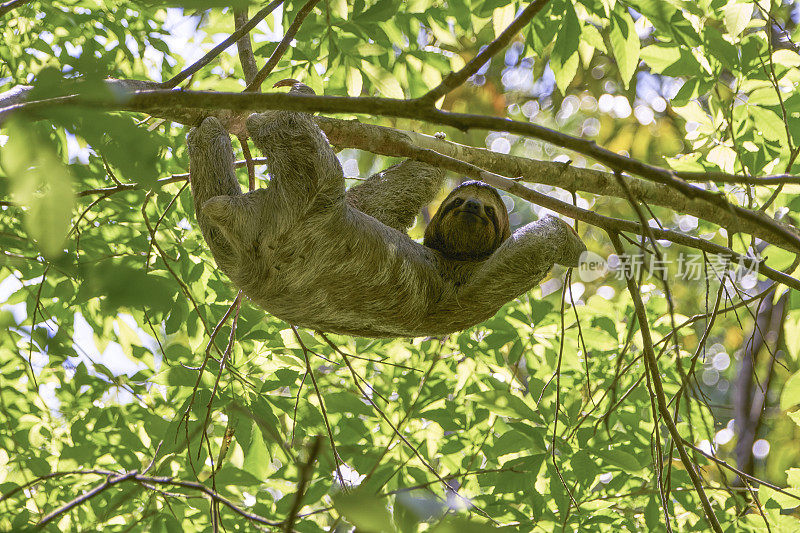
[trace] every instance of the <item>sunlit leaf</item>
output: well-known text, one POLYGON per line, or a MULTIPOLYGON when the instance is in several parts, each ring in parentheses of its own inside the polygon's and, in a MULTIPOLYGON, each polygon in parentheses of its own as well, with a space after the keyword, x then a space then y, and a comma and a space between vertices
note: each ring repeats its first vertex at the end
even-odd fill
POLYGON ((637 67, 639 61, 640 43, 633 20, 627 12, 621 14, 613 10, 611 20, 611 27, 609 37, 613 53, 617 63, 623 84, 627 87, 637 67))
POLYGON ((567 4, 561 28, 557 36, 551 59, 551 63, 557 86, 564 93, 577 72, 579 61, 578 47, 581 36, 581 25, 571 5, 567 4))
POLYGON ((26 208, 25 217, 27 231, 36 242, 44 255, 52 258, 61 254, 68 231, 74 203, 74 194, 72 184, 72 177, 67 167, 61 162, 47 139, 31 130, 23 127, 21 123, 14 123, 8 129, 9 140, 2 152, 2 164, 12 181, 12 192, 26 208))
POLYGON ((724 20, 725 26, 729 34, 733 36, 738 36, 747 26, 751 18, 753 11, 753 4, 736 0, 732 0, 724 7, 724 20))
POLYGON ((786 381, 783 388, 780 399, 780 405, 781 409, 785 410, 800 404, 800 372, 796 372, 789 378, 786 381))

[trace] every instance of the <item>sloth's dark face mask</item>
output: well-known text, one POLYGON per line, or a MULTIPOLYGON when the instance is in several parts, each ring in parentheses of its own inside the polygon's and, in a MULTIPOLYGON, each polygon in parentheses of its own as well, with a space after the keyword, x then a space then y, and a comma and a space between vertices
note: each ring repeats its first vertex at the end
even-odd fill
POLYGON ((425 246, 436 249, 449 258, 465 260, 480 260, 490 256, 510 234, 508 227, 508 216, 501 198, 495 189, 480 182, 466 182, 450 193, 432 219, 425 236, 425 246))

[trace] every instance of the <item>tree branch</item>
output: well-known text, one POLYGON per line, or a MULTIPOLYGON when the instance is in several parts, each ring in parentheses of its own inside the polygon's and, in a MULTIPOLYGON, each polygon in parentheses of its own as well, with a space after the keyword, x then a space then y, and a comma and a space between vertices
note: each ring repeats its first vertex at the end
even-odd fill
POLYGON ((271 13, 278 6, 285 0, 274 0, 259 11, 245 24, 239 28, 227 38, 207 53, 200 59, 169 80, 160 85, 164 88, 173 88, 209 63, 229 47, 238 41, 243 36, 248 33, 259 23, 271 13))
POLYGON ((258 92, 263 82, 272 71, 286 50, 305 19, 319 1, 320 0, 308 0, 304 6, 299 10, 294 20, 286 32, 283 38, 273 52, 265 65, 258 72, 253 80, 246 87, 245 92, 258 92))
POLYGON ((788 184, 800 184, 800 176, 796 176, 787 174, 782 174, 758 177, 740 174, 731 174, 720 172, 676 171, 678 177, 687 181, 697 181, 706 182, 711 181, 719 183, 742 184, 761 186, 788 184))
POLYGON ((481 169, 464 161, 444 155, 432 150, 420 148, 408 143, 401 155, 450 170, 484 182, 497 188, 501 189, 533 203, 547 208, 571 218, 583 221, 612 233, 629 232, 641 235, 651 235, 656 239, 668 240, 683 245, 719 255, 758 271, 766 277, 800 291, 800 281, 780 271, 773 269, 750 257, 739 254, 730 249, 700 238, 693 237, 674 231, 657 228, 643 227, 641 223, 604 216, 559 200, 525 187, 517 182, 481 169))
MULTIPOLYGON (((599 147, 594 142, 570 136, 538 125, 501 118, 440 111, 412 101, 370 97, 344 97, 275 93, 226 93, 195 91, 149 90, 135 91, 136 87, 150 87, 154 83, 132 80, 116 80, 108 82, 120 90, 135 90, 127 101, 69 96, 25 103, 25 96, 31 88, 19 88, 0 95, 0 123, 14 112, 27 111, 30 118, 44 118, 41 111, 52 107, 70 105, 89 105, 102 108, 143 112, 191 125, 208 110, 230 110, 223 112, 238 116, 253 110, 278 109, 340 113, 350 112, 417 119, 467 130, 474 128, 513 132, 537 138, 596 159, 616 170, 631 172, 655 183, 640 187, 633 181, 631 189, 638 199, 667 206, 677 211, 690 213, 725 227, 730 233, 744 232, 791 251, 800 252, 800 233, 797 228, 770 218, 764 214, 730 204, 721 194, 701 189, 675 177, 672 171, 650 165, 599 147)), ((605 178, 591 187, 593 192, 624 197, 622 189, 605 173, 605 178)), ((584 169, 585 182, 590 182, 600 177, 584 169)), ((512 156, 506 156, 505 161, 513 161, 512 156)))
POLYGON ((533 0, 520 14, 499 36, 483 49, 459 71, 448 74, 440 84, 418 99, 418 100, 432 104, 440 98, 461 85, 471 76, 475 74, 482 66, 501 50, 506 47, 512 38, 547 4, 549 0, 533 0))
POLYGON ((101 493, 115 484, 130 479, 139 473, 135 470, 122 474, 109 475, 106 481, 89 491, 76 498, 59 508, 47 514, 39 521, 38 526, 44 526, 54 518, 69 511, 101 493))
MULTIPOLYGON (((646 371, 650 374, 655 398, 659 413, 669 433, 678 452, 681 462, 690 478, 701 503, 705 515, 710 525, 716 533, 722 533, 722 529, 703 487, 702 480, 684 447, 683 441, 677 429, 669 411, 662 385, 652 341, 645 307, 632 273, 626 269, 626 280, 629 292, 633 301, 635 310, 640 327, 646 371)), ((624 255, 625 252, 616 233, 610 232, 608 234, 618 254, 624 255)), ((659 422, 654 420, 655 425, 659 422)))
MULTIPOLYGON (((253 80, 257 73, 258 69, 252 48, 252 44, 250 38, 249 33, 245 32, 242 36, 236 43, 239 56, 245 79, 245 83, 248 84, 253 80)), ((234 23, 236 32, 240 32, 243 27, 248 23, 248 11, 246 5, 244 8, 234 11, 234 23)))
POLYGON ((0 5, 0 17, 4 16, 4 15, 13 10, 26 4, 31 2, 33 0, 11 0, 0 5))
MULTIPOLYGON (((331 143, 340 148, 357 148, 378 154, 397 157, 404 156, 397 147, 410 142, 416 146, 429 149, 503 176, 518 178, 526 182, 543 184, 561 188, 571 192, 582 191, 604 196, 626 198, 625 191, 611 173, 585 168, 575 167, 565 163, 535 160, 459 144, 416 132, 398 130, 391 128, 319 116, 315 118, 328 137, 331 143)), ((741 232, 754 235, 766 241, 773 241, 773 233, 759 224, 749 223, 737 217, 728 210, 710 209, 707 203, 698 199, 690 199, 667 186, 628 176, 622 176, 624 183, 639 201, 668 208, 680 213, 689 214, 723 227, 731 234, 741 232)))

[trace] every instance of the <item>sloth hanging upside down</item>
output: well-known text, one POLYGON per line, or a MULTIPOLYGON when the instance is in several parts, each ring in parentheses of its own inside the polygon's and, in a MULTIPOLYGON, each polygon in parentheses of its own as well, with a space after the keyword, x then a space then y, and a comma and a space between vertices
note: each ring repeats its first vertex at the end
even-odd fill
MULTIPOLYGON (((249 116, 246 123, 249 134, 267 159, 271 179, 268 187, 243 194, 234 174, 234 158, 229 136, 217 118, 208 117, 188 134, 191 186, 199 226, 219 267, 256 305, 292 324, 321 331, 369 337, 439 336, 467 328, 492 317, 502 305, 538 285, 555 263, 575 267, 585 246, 571 227, 559 218, 548 216, 510 233, 507 211, 497 191, 483 182, 469 181, 450 192, 428 225, 422 245, 405 234, 423 205, 430 202, 443 183, 443 171, 409 159, 387 169, 346 191, 342 168, 326 138, 307 112, 272 111, 249 116)), ((292 91, 309 91, 303 84, 296 84, 292 91)))

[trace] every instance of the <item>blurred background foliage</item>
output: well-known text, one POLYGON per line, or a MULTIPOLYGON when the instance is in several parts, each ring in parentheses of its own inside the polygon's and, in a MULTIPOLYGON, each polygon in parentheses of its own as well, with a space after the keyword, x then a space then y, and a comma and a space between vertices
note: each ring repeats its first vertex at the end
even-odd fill
MULTIPOLYGON (((278 522, 290 514, 314 437, 322 434, 322 449, 310 472, 296 531, 358 528, 363 531, 486 530, 502 525, 512 530, 666 531, 663 504, 675 530, 708 529, 696 494, 660 421, 654 421, 633 307, 623 281, 613 269, 595 280, 579 276, 565 288, 563 270, 480 326, 445 339, 377 340, 330 336, 340 351, 349 354, 357 378, 322 336, 301 331, 301 345, 287 325, 242 301, 228 367, 219 369, 232 321, 220 328, 208 365, 201 366, 211 333, 230 307, 237 293, 217 270, 195 223, 187 181, 186 127, 132 114, 63 106, 6 121, 0 136, 0 419, 0 530, 22 530, 104 480, 97 474, 60 475, 17 489, 51 472, 150 469, 150 475, 202 482, 241 508, 278 522), (659 499, 658 464, 663 464, 667 501, 659 499)), ((551 0, 509 46, 439 104, 444 109, 536 122, 662 167, 753 175, 797 173, 800 128, 798 4, 778 1, 551 0)), ((643 269, 640 283, 655 339, 664 389, 719 519, 727 530, 797 531, 800 496, 800 297, 749 275, 713 276, 714 258, 662 241, 668 286, 643 269), (702 455, 707 452, 785 491, 746 481, 702 455), (690 254, 699 260, 700 274, 691 280, 682 267, 690 254), (728 312, 708 318, 717 300, 728 312), (758 311, 771 319, 756 327, 758 311)), ((166 81, 234 31, 231 1, 24 1, 0 23, 0 91, 32 83, 37 98, 106 89, 96 82, 106 77, 166 81)), ((294 76, 325 95, 419 97, 461 67, 510 23, 526 2, 499 0, 326 0, 309 15, 267 83, 294 76)), ((122 482, 58 517, 46 527, 56 530, 191 531, 211 528, 212 506, 200 493, 122 482)), ((653 206, 650 221, 739 250, 762 250, 770 266, 794 270, 793 255, 686 215, 653 206)), ((526 157, 603 168, 579 154, 506 133, 444 129, 448 140, 526 157)), ((707 181, 703 185, 726 195, 729 201, 796 223, 798 185, 748 186, 707 181)), ((244 76, 233 46, 181 86, 216 91, 241 91, 244 76)), ((263 65, 304 2, 287 0, 251 32, 256 60, 263 65)), ((627 201, 538 185, 537 190, 611 216, 636 219, 627 201)), ((365 177, 393 161, 352 149, 338 153, 348 177, 365 177)), ((601 230, 578 226, 591 251, 616 264, 612 246, 601 230)), ((528 222, 546 211, 504 194, 514 227, 528 222)), ((441 128, 412 120, 359 116, 359 120, 433 134, 441 128)), ((255 530, 255 523, 221 506, 220 525, 229 530, 255 530)), ((410 233, 418 239, 433 204, 410 233)))

